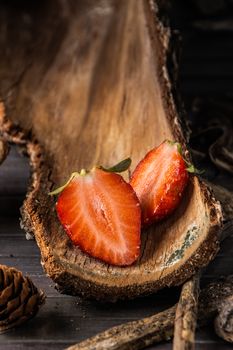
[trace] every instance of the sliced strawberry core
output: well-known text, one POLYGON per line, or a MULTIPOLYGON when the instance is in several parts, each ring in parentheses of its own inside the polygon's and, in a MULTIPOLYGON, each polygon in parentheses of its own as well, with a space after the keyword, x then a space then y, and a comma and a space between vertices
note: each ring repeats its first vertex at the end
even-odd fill
POLYGON ((79 245, 81 249, 95 257, 99 258, 109 263, 119 265, 128 265, 133 263, 137 258, 139 254, 140 244, 140 208, 138 200, 133 190, 130 185, 126 183, 120 175, 109 173, 97 168, 84 176, 76 176, 63 191, 58 199, 57 208, 58 215, 63 225, 74 244, 79 245))

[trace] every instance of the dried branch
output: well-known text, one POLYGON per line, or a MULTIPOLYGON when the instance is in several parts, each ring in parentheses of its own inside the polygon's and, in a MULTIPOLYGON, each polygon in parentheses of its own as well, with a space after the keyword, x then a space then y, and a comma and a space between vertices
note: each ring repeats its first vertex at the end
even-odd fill
MULTIPOLYGON (((112 328, 101 333, 78 344, 71 346, 66 350, 102 350, 106 349, 111 350, 138 350, 157 342, 165 341, 171 338, 173 334, 174 328, 175 313, 177 304, 164 311, 150 317, 136 321, 131 322, 118 326, 112 328)), ((201 291, 199 299, 198 318, 199 325, 205 325, 213 319, 217 315, 219 306, 223 300, 233 294, 233 275, 217 282, 209 284, 206 288, 201 291)))
POLYGON ((4 161, 7 156, 8 152, 9 152, 9 148, 8 143, 4 141, 4 140, 0 138, 0 164, 4 161))
POLYGON ((224 222, 233 220, 233 193, 227 189, 219 185, 214 184, 211 182, 204 181, 211 187, 211 188, 213 191, 216 198, 221 202, 223 213, 223 218, 224 222))
POLYGON ((99 334, 80 343, 70 347, 66 350, 102 350, 106 349, 111 350, 133 350, 142 349, 151 344, 171 339, 173 333, 175 313, 176 305, 162 312, 147 318, 123 324, 109 329, 99 334))
POLYGON ((220 337, 229 342, 233 343, 233 295, 232 295, 227 298, 220 304, 218 308, 219 314, 216 318, 215 321, 215 330, 219 337, 220 337))
POLYGON ((194 349, 196 323, 197 319, 198 305, 199 289, 200 273, 198 273, 189 280, 183 285, 179 301, 176 310, 174 331, 173 350, 183 350, 194 349))

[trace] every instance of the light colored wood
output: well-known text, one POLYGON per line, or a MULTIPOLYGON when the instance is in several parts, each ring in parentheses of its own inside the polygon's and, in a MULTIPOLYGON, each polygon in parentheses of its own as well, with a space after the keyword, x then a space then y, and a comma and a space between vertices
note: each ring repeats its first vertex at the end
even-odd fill
POLYGON ((173 350, 195 350, 195 334, 197 317, 198 309, 199 285, 200 279, 200 273, 198 273, 190 279, 191 280, 186 281, 182 287, 180 298, 176 308, 174 327, 173 350))
POLYGON ((73 246, 64 232, 56 216, 53 200, 47 195, 51 188, 58 186, 68 178, 71 172, 99 164, 109 166, 129 156, 133 159, 131 171, 146 152, 167 138, 181 142, 186 150, 184 138, 172 96, 166 68, 166 59, 170 33, 163 28, 157 17, 156 7, 152 1, 136 0, 81 0, 73 2, 58 0, 21 9, 20 13, 8 4, 1 5, 0 40, 1 55, 0 60, 0 95, 2 99, 0 128, 4 137, 27 148, 33 172, 32 183, 22 209, 23 225, 26 231, 34 233, 42 254, 42 262, 46 271, 56 282, 63 292, 105 299, 125 298, 150 293, 167 286, 180 284, 213 258, 218 250, 218 231, 221 219, 220 207, 208 190, 195 176, 191 179, 181 204, 174 214, 164 221, 142 233, 141 256, 135 265, 125 268, 109 266, 82 253, 78 248, 73 246))

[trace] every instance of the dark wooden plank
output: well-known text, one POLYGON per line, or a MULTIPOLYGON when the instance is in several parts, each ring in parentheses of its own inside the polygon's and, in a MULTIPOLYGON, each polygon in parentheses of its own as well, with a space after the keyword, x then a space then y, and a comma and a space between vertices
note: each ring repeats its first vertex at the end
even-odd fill
POLYGON ((12 217, 16 218, 20 215, 19 208, 21 207, 26 190, 30 174, 29 165, 28 159, 20 154, 15 146, 12 146, 9 155, 5 161, 0 168, 0 202, 1 216, 6 217, 12 217))
MULTIPOLYGON (((19 342, 9 343, 4 344, 4 348, 0 346, 0 349, 7 350, 13 350, 11 349, 18 350, 54 350, 54 343, 48 342, 38 343, 36 344, 30 341, 31 342, 23 343, 19 342)), ((58 343, 57 341, 56 345, 56 349, 58 350, 62 350, 69 346, 71 344, 66 342, 62 342, 58 343)))
MULTIPOLYGON (((196 346, 196 350, 219 350, 218 344, 212 343, 207 343, 201 344, 197 343, 196 346)), ((14 350, 31 350, 35 349, 35 345, 34 344, 29 342, 22 345, 21 343, 14 343, 14 350)), ((54 345, 50 343, 46 342, 38 344, 37 343, 36 349, 39 350, 49 350, 54 349, 54 345)), ((155 350, 171 350, 172 348, 172 344, 161 344, 154 347, 149 347, 146 349, 150 350, 154 349, 155 350)), ((56 347, 57 350, 65 349, 71 343, 63 342, 57 342, 56 347)), ((230 345, 226 344, 221 344, 221 350, 229 350, 233 348, 230 345)), ((6 344, 4 350, 12 350, 12 345, 8 344, 6 344)))
POLYGON ((14 196, 22 194, 25 194, 27 186, 30 173, 28 159, 22 155, 18 152, 16 147, 12 146, 9 154, 7 158, 1 166, 0 169, 0 196, 5 195, 14 196))
MULTIPOLYGON (((17 236, 20 237, 25 237, 25 233, 20 227, 20 220, 19 222, 20 213, 18 213, 18 216, 13 217, 9 219, 9 217, 1 216, 0 217, 0 234, 2 238, 4 235, 8 237, 13 237, 13 238, 17 236)), ((12 199, 12 197, 7 196, 5 202, 8 202, 10 206, 12 199)), ((2 216, 2 211, 1 214, 2 216)))
POLYGON ((22 237, 16 236, 13 239, 12 237, 6 238, 3 234, 3 238, 1 242, 1 249, 0 256, 10 256, 16 254, 18 255, 16 256, 34 256, 39 254, 38 248, 35 242, 30 240, 30 241, 26 240, 24 235, 24 238, 22 233, 22 237))

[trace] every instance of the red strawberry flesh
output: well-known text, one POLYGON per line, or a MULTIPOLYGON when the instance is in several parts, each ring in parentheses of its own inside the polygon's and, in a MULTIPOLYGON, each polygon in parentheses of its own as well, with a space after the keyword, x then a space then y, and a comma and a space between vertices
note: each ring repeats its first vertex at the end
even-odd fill
POLYGON ((113 173, 109 173, 98 168, 95 168, 84 175, 79 175, 75 176, 59 196, 56 207, 59 218, 68 235, 74 244, 79 246, 83 251, 110 264, 122 266, 123 265, 129 265, 136 261, 140 252, 140 236, 141 214, 140 205, 135 193, 130 185, 126 183, 120 175, 113 173))
POLYGON ((161 145, 148 152, 144 158, 140 161, 132 175, 130 183, 134 189, 139 199, 142 210, 142 221, 144 226, 148 225, 154 222, 162 219, 169 215, 179 204, 188 180, 188 174, 186 168, 186 164, 178 148, 178 144, 168 141, 164 141, 161 145))

